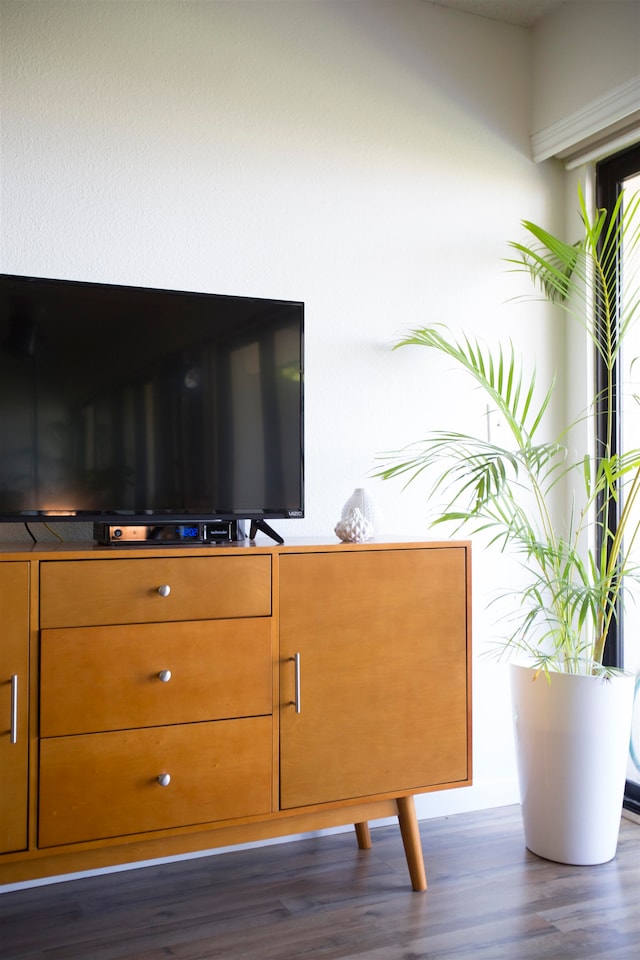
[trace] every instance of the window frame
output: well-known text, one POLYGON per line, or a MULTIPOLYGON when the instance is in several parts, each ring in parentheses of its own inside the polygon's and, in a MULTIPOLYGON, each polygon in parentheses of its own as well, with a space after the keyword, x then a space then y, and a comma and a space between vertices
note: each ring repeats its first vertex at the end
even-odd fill
MULTIPOLYGON (((623 183, 627 178, 640 173, 640 142, 596 164, 595 191, 596 204, 599 209, 612 210, 623 188, 623 183)), ((604 652, 604 664, 624 668, 624 619, 619 612, 611 625, 604 652)), ((640 816, 640 784, 627 780, 625 788, 624 808, 640 816)), ((595 373, 595 383, 596 397, 600 396, 606 385, 606 371, 599 355, 596 350, 595 373)), ((616 415, 614 434, 615 452, 619 452, 622 446, 621 423, 620 418, 616 415)), ((609 530, 616 531, 620 506, 618 501, 608 519, 609 530)), ((614 390, 619 391, 620 385, 620 368, 617 362, 614 371, 614 390)), ((596 428, 596 444, 603 438, 600 427, 601 420, 597 417, 596 428)), ((616 284, 620 288, 619 264, 616 264, 617 275, 616 284)))

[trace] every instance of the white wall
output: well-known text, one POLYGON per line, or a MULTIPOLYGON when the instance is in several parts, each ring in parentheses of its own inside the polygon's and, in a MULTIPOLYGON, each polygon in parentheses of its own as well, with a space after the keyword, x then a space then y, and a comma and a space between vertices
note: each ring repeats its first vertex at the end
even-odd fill
MULTIPOLYGON (((2 0, 0 268, 5 272, 302 299, 306 302, 306 520, 275 524, 285 536, 331 535, 342 505, 355 486, 369 486, 383 514, 380 536, 428 535, 427 490, 369 480, 377 455, 418 438, 430 428, 473 426, 482 412, 440 361, 415 349, 391 353, 390 345, 409 327, 440 319, 489 337, 508 330, 529 356, 539 356, 540 377, 562 359, 562 346, 538 308, 505 304, 521 287, 500 261, 523 216, 559 229, 563 208, 563 174, 554 161, 535 166, 529 157, 531 36, 528 31, 410 0, 289 0, 254 2, 2 0)), ((485 605, 504 561, 475 555, 475 787, 419 798, 420 817, 509 802, 517 799, 505 670, 481 658, 493 629, 485 605)))
POLYGON ((533 88, 531 129, 536 156, 551 156, 555 151, 547 148, 549 144, 565 145, 603 129, 604 123, 625 122, 634 119, 636 129, 640 131, 640 4, 635 0, 590 0, 586 2, 567 0, 549 15, 538 22, 532 30, 533 50, 533 88))
POLYGON ((569 0, 536 25, 533 34, 535 55, 533 64, 534 92, 532 107, 532 132, 538 131, 586 107, 638 75, 640 71, 640 4, 635 0, 604 0, 586 3, 569 0))

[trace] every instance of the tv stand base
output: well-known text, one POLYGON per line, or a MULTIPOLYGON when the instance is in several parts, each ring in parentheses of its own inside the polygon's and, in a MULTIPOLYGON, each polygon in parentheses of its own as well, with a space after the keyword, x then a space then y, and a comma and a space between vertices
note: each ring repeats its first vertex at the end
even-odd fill
POLYGON ((279 544, 284 544, 284 539, 278 534, 263 520, 251 520, 249 539, 252 541, 255 540, 256 534, 259 530, 279 544))

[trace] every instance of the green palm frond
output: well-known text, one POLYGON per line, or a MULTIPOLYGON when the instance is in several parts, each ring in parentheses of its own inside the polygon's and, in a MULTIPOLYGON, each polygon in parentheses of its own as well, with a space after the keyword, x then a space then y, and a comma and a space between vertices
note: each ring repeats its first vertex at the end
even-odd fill
POLYGON ((441 493, 446 498, 433 524, 448 524, 487 537, 490 544, 519 557, 526 571, 525 586, 517 589, 517 612, 501 648, 527 653, 540 670, 558 669, 575 672, 600 670, 606 635, 622 604, 627 584, 640 580, 640 572, 630 559, 640 531, 634 513, 640 506, 640 448, 619 453, 613 452, 614 420, 613 370, 624 338, 640 313, 640 284, 631 287, 623 309, 618 301, 617 273, 622 242, 628 252, 640 247, 640 195, 619 198, 610 216, 600 209, 591 218, 583 195, 578 193, 584 236, 570 244, 529 221, 522 222, 530 242, 511 242, 510 268, 527 273, 544 298, 580 321, 598 350, 608 374, 608 382, 591 407, 550 442, 537 439, 554 394, 555 381, 540 392, 535 369, 525 370, 511 340, 492 348, 466 334, 456 338, 443 324, 413 329, 396 346, 424 346, 444 356, 468 374, 507 426, 509 441, 501 446, 481 437, 454 431, 434 431, 412 446, 383 456, 384 466, 375 475, 387 479, 401 477, 406 485, 426 478, 432 494, 441 493), (592 422, 597 412, 606 425, 599 450, 570 456, 565 439, 580 421, 592 422), (578 502, 559 525, 550 504, 557 487, 575 491, 578 502), (608 527, 611 504, 618 504, 622 482, 626 492, 615 532, 608 527))

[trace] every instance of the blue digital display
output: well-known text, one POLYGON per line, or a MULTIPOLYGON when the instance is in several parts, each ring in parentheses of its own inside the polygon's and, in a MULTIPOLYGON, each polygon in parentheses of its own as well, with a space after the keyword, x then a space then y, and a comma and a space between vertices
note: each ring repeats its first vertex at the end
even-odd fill
POLYGON ((198 526, 181 526, 176 528, 176 532, 179 537, 184 540, 196 540, 200 538, 200 530, 198 526))

